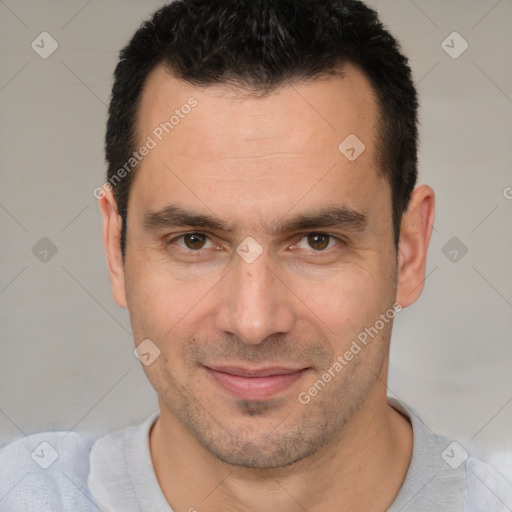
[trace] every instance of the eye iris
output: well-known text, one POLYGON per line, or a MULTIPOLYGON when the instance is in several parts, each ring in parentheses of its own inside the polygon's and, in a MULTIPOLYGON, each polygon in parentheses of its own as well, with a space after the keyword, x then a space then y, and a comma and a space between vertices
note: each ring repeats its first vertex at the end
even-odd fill
POLYGON ((187 247, 187 248, 195 250, 200 249, 204 246, 206 240, 206 236, 201 234, 194 233, 192 234, 188 234, 184 235, 184 242, 187 247))
POLYGON ((321 250, 325 249, 328 245, 329 241, 329 237, 325 235, 317 233, 313 233, 308 235, 308 242, 311 247, 316 250, 321 250))

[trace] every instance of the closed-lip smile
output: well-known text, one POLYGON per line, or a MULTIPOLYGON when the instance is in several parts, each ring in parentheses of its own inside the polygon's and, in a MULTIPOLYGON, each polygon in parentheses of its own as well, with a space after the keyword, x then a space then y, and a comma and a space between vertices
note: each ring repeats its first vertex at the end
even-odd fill
POLYGON ((301 378, 309 368, 271 367, 251 368, 238 366, 225 365, 221 366, 204 367, 212 379, 226 391, 239 398, 257 400, 264 400, 288 388, 294 383, 301 378))

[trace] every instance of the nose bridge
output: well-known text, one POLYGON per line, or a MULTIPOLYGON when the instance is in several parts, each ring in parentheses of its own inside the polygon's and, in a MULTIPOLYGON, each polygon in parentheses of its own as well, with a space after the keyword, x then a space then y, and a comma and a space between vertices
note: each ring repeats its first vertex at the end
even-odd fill
POLYGON ((234 268, 228 275, 229 282, 218 313, 218 328, 235 335, 243 342, 247 344, 256 344, 260 343, 272 334, 287 332, 291 329, 294 317, 290 298, 286 292, 286 289, 271 269, 267 255, 263 253, 254 261, 249 263, 240 257, 234 263, 234 268))

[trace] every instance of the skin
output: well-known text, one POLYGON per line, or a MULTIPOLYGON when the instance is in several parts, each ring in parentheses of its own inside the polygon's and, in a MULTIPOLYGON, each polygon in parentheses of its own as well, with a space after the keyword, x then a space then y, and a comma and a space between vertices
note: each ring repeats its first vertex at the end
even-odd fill
POLYGON ((116 304, 129 310, 136 345, 149 338, 162 353, 144 371, 159 396, 160 416, 150 432, 150 450, 155 472, 165 497, 176 512, 195 508, 199 511, 349 511, 386 510, 398 493, 411 460, 412 432, 409 422, 386 402, 386 388, 391 321, 305 406, 296 397, 308 390, 365 329, 373 325, 396 301, 405 309, 420 296, 425 278, 426 256, 434 218, 434 194, 430 186, 417 186, 402 221, 398 254, 393 243, 390 187, 380 174, 376 143, 377 102, 371 84, 357 67, 347 64, 340 76, 288 84, 261 98, 227 85, 199 88, 175 79, 162 67, 155 68, 145 84, 137 124, 140 143, 163 121, 193 96, 199 103, 142 161, 133 182, 129 201, 126 259, 120 253, 121 220, 111 191, 100 199, 104 240, 116 304), (264 400, 241 399, 230 394, 214 381, 204 367, 217 365, 252 367, 281 366, 308 369, 288 388, 264 400), (278 232, 271 227, 302 214, 314 214, 326 206, 343 206, 367 216, 366 226, 334 226, 278 232), (231 231, 169 225, 148 230, 144 217, 171 204, 220 219, 231 231), (356 134, 367 149, 352 163, 337 148, 348 134, 356 134), (264 251, 253 263, 246 263, 235 250, 247 236, 254 238, 264 251), (197 245, 178 236, 192 232, 205 233, 197 245), (320 232, 326 236, 312 239, 307 234, 320 232))

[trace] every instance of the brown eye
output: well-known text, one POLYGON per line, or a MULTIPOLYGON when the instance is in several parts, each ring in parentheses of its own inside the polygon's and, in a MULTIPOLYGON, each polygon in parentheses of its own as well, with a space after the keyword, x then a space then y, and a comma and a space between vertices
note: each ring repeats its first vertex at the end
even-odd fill
POLYGON ((198 250, 203 248, 205 244, 207 239, 206 235, 198 233, 191 233, 183 235, 183 241, 185 245, 188 249, 194 250, 198 250))
POLYGON ((319 251, 323 250, 329 245, 330 237, 331 236, 320 233, 310 233, 307 237, 308 244, 312 248, 319 251))

